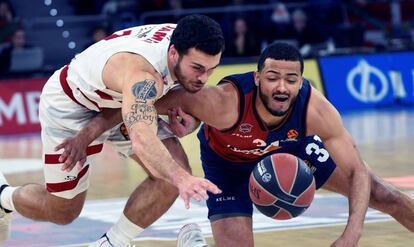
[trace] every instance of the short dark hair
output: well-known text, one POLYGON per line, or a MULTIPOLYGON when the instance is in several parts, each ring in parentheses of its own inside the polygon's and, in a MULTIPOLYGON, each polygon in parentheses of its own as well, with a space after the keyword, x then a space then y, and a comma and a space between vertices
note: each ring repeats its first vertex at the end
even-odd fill
POLYGON ((221 29, 220 25, 215 21, 209 17, 202 15, 190 15, 183 18, 178 21, 176 28, 173 32, 170 42, 170 46, 173 45, 179 54, 186 54, 189 48, 194 48, 205 53, 209 55, 216 55, 219 53, 224 51, 225 44, 224 36, 221 29))
POLYGON ((273 43, 267 46, 260 55, 257 67, 258 71, 260 71, 263 69, 265 60, 269 58, 276 60, 294 61, 298 61, 300 62, 301 70, 301 74, 303 74, 304 66, 303 57, 297 48, 292 45, 286 43, 280 42, 273 42, 273 43))

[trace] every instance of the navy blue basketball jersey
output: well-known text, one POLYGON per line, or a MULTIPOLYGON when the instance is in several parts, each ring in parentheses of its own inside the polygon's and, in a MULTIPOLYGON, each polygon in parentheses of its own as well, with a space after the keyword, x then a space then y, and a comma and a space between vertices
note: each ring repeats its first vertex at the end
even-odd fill
POLYGON ((237 88, 239 95, 239 118, 235 125, 226 130, 219 130, 205 124, 200 129, 198 136, 202 149, 214 151, 208 154, 212 158, 217 155, 223 159, 231 162, 242 163, 249 163, 257 161, 264 155, 275 152, 289 152, 289 148, 293 146, 305 138, 306 124, 306 117, 307 107, 311 91, 311 87, 308 81, 304 80, 302 87, 299 91, 297 98, 293 105, 291 110, 279 125, 271 129, 268 128, 258 115, 254 102, 257 95, 257 88, 254 82, 254 72, 248 72, 248 73, 232 75, 224 78, 220 83, 231 83, 237 88))

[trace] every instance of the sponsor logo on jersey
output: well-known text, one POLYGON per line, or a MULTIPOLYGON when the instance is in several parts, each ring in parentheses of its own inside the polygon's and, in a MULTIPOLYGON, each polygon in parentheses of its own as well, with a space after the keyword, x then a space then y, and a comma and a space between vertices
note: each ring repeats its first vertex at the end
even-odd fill
POLYGON ((245 149, 243 150, 231 145, 227 145, 228 148, 233 151, 238 153, 249 154, 260 156, 261 156, 269 152, 274 151, 280 148, 279 144, 279 140, 273 142, 268 145, 267 144, 266 142, 260 139, 256 139, 251 142, 257 146, 255 147, 259 147, 259 148, 249 149, 245 149), (262 147, 264 147, 264 149, 260 148, 262 147))
POLYGON ((296 139, 298 136, 299 135, 297 130, 293 129, 290 129, 287 133, 287 138, 290 139, 296 139))
POLYGON ((67 181, 72 181, 76 179, 77 177, 76 176, 68 175, 65 177, 66 182, 67 181))
POLYGON ((234 196, 221 196, 216 198, 216 202, 220 202, 231 201, 235 201, 236 199, 236 197, 234 196))
POLYGON ((169 33, 170 31, 175 29, 175 27, 171 26, 163 26, 163 27, 154 33, 151 37, 144 40, 145 42, 152 43, 158 43, 162 41, 165 37, 168 40, 170 40, 170 35, 169 33))
POLYGON ((252 131, 253 125, 248 123, 242 123, 239 128, 239 131, 243 133, 250 133, 252 131))

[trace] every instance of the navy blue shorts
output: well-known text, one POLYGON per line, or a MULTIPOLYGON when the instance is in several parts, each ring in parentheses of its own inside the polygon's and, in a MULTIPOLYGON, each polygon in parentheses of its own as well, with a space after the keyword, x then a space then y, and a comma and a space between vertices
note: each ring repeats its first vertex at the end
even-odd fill
MULTIPOLYGON (((249 179, 251 172, 257 163, 234 163, 223 159, 213 152, 207 144, 201 144, 201 159, 205 177, 218 186, 223 192, 217 195, 209 194, 209 198, 207 204, 209 210, 208 214, 208 218, 212 221, 224 218, 236 216, 244 216, 251 217, 253 210, 252 202, 249 196, 248 187, 249 179)), ((309 136, 299 143, 284 151, 284 152, 292 154, 300 158, 305 161, 311 169, 315 178, 316 188, 319 189, 327 180, 336 168, 336 165, 330 157, 318 136, 309 136)))

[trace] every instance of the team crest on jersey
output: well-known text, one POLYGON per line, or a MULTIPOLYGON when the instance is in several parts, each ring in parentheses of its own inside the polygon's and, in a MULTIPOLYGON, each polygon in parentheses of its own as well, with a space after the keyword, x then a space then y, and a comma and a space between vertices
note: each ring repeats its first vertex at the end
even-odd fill
POLYGON ((239 131, 243 133, 250 133, 252 129, 253 125, 248 123, 242 123, 239 128, 239 131))
POLYGON ((126 140, 130 140, 130 139, 127 128, 126 127, 124 123, 122 123, 120 127, 120 131, 122 135, 123 135, 126 140))
POLYGON ((293 129, 290 129, 287 133, 287 138, 290 139, 297 139, 298 135, 299 135, 297 130, 293 129))

